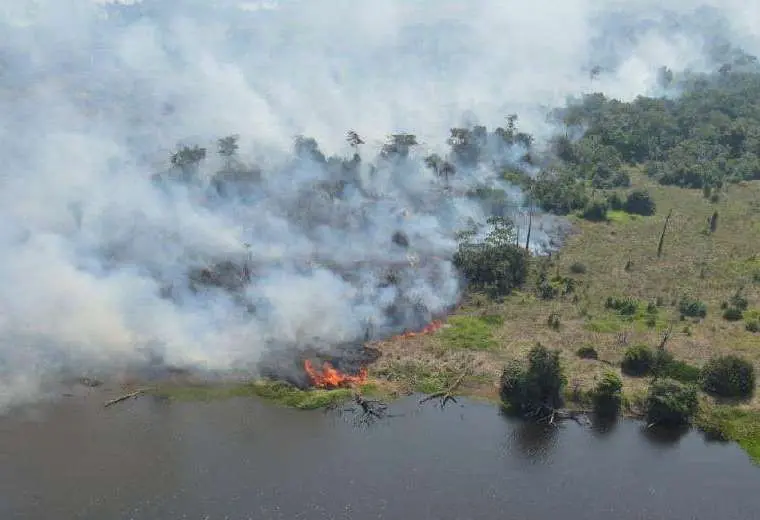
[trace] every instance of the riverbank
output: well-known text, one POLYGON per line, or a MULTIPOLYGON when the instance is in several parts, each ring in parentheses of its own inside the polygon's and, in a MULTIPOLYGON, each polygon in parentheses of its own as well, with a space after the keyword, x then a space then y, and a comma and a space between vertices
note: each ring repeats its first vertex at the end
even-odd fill
MULTIPOLYGON (((656 203, 656 213, 648 217, 610 211, 607 222, 592 222, 571 216, 575 229, 560 253, 549 259, 533 259, 527 286, 498 302, 477 294, 468 295, 461 307, 447 320, 447 327, 435 334, 395 338, 375 344, 384 353, 372 372, 401 391, 438 392, 465 370, 470 371, 459 391, 463 394, 497 399, 499 373, 509 360, 522 357, 537 343, 559 350, 568 383, 565 395, 570 405, 580 405, 602 375, 611 370, 623 378, 624 412, 635 416, 644 402, 651 377, 632 377, 620 369, 624 354, 629 346, 644 345, 654 349, 665 341, 667 351, 674 357, 680 370, 673 376, 693 384, 698 371, 711 357, 729 354, 741 356, 760 370, 760 336, 750 323, 760 315, 760 229, 760 182, 727 186, 719 196, 707 200, 700 191, 661 186, 651 182, 639 171, 632 169, 633 188, 647 189, 656 203), (725 319, 725 305, 738 293, 748 302, 741 319, 725 319), (682 302, 687 299, 704 307, 704 316, 683 316, 682 302), (624 313, 612 308, 609 299, 630 301, 632 309, 624 313), (661 255, 657 255, 658 242, 667 216, 672 212, 661 255), (717 212, 720 221, 713 232, 708 229, 708 219, 717 212), (550 290, 538 286, 542 271, 550 281, 550 290)), ((718 405, 714 399, 702 395, 702 411, 697 424, 725 438, 738 441, 756 460, 760 460, 760 395, 739 403, 718 405)))
MULTIPOLYGON (((571 216, 574 231, 560 253, 550 258, 532 258, 527 284, 499 302, 480 294, 468 294, 442 328, 430 333, 395 337, 371 344, 383 354, 369 369, 369 380, 358 391, 389 400, 416 392, 430 395, 456 386, 454 394, 498 402, 498 380, 504 366, 512 359, 521 358, 537 343, 559 350, 563 369, 568 380, 565 395, 569 407, 588 408, 588 394, 605 372, 614 371, 623 381, 623 414, 640 417, 651 377, 633 377, 620 369, 625 350, 638 344, 654 348, 664 341, 680 370, 672 376, 693 384, 700 367, 715 355, 735 354, 747 359, 760 371, 760 334, 751 330, 750 321, 760 315, 760 241, 760 182, 728 186, 717 196, 707 200, 700 191, 661 186, 651 182, 637 170, 631 170, 633 188, 647 189, 656 203, 656 214, 646 217, 611 211, 606 222, 592 222, 571 216), (724 319, 724 304, 739 292, 748 303, 742 319, 724 319), (704 306, 704 316, 684 317, 681 304, 685 298, 704 306), (610 307, 609 299, 626 300, 633 308, 624 313, 610 307), (658 243, 667 215, 671 214, 660 257, 657 253, 658 243), (708 218, 717 212, 719 221, 713 232, 708 229, 708 218)), ((332 405, 351 396, 350 390, 325 390, 303 391, 279 383, 259 382, 223 387, 166 385, 155 392, 176 399, 199 399, 254 394, 296 408, 309 409, 332 405)), ((702 394, 701 411, 695 424, 715 436, 739 442, 755 460, 760 461, 760 395, 728 406, 702 394)))

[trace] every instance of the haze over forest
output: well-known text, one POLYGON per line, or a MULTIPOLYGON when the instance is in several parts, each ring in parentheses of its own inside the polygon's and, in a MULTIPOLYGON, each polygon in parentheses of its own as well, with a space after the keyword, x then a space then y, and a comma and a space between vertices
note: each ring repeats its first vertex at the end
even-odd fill
MULTIPOLYGON (((509 201, 498 210, 522 227, 528 207, 520 188, 501 179, 504 167, 537 174, 543 163, 526 159, 526 152, 541 157, 549 137, 567 132, 548 114, 585 93, 599 92, 628 101, 639 95, 678 97, 679 82, 662 82, 663 66, 677 78, 716 70, 727 61, 760 51, 760 5, 750 1, 674 1, 669 3, 568 0, 529 3, 500 0, 352 2, 337 0, 267 2, 143 1, 129 5, 83 0, 13 0, 0 8, 0 154, 0 403, 1 407, 40 397, 60 376, 101 375, 148 363, 204 369, 255 369, 265 351, 307 347, 321 349, 418 326, 455 303, 463 287, 452 263, 457 233, 474 222, 482 225, 494 208, 468 195, 479 188, 503 189, 509 201), (482 156, 471 163, 455 155, 447 142, 453 128, 487 127, 482 156), (433 152, 456 168, 450 177, 425 161, 433 152), (230 265, 232 280, 208 280, 208 267, 230 265), (414 136, 416 141, 387 141, 389 135, 414 136), (514 132, 532 135, 528 147, 514 132), (173 157, 181 143, 191 154, 173 157), (360 139, 350 144, 345 138, 351 129, 360 139)), ((531 248, 540 253, 564 224, 559 218, 537 212, 531 248)))

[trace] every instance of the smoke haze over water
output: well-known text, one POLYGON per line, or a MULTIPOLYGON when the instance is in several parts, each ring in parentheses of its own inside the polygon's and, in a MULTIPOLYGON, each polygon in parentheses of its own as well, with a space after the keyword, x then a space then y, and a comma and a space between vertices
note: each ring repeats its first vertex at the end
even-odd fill
MULTIPOLYGON (((460 286, 450 260, 456 245, 452 234, 471 220, 484 221, 483 209, 465 197, 445 196, 440 181, 418 160, 432 150, 444 155, 449 128, 463 124, 503 125, 506 114, 519 113, 521 130, 547 137, 546 110, 584 92, 601 91, 626 99, 654 91, 657 68, 712 70, 714 45, 727 41, 753 54, 758 48, 760 8, 755 1, 673 1, 667 14, 655 2, 454 0, 360 2, 344 0, 294 0, 274 2, 143 1, 131 6, 85 0, 12 0, 0 8, 0 407, 38 397, 43 382, 70 373, 106 372, 150 361, 204 369, 253 368, 266 350, 305 346, 323 348, 364 337, 369 323, 377 336, 420 324, 456 301, 460 286), (209 176, 225 165, 214 152, 216 138, 239 133, 241 161, 261 167, 262 179, 248 194, 210 195, 209 176), (251 280, 232 292, 210 288, 191 290, 189 272, 226 260, 251 266, 251 280), (210 149, 198 177, 192 183, 156 182, 154 174, 168 168, 169 154, 184 140, 210 149), (307 152, 292 156, 294 135, 314 136, 324 154, 352 157, 344 135, 351 128, 364 138, 361 165, 350 172, 324 164, 307 152), (387 133, 415 133, 420 143, 408 162, 369 170, 387 133), (315 195, 317 183, 347 183, 341 198, 315 195), (397 230, 409 236, 409 250, 390 241, 397 230), (390 267, 397 272, 396 284, 382 283, 390 267), (594 80, 588 72, 597 64, 603 68, 594 80)), ((451 179, 454 194, 488 181, 493 172, 484 167, 460 171, 451 179)), ((550 237, 537 230, 535 248, 550 237)), ((521 194, 507 185, 517 204, 521 194)))

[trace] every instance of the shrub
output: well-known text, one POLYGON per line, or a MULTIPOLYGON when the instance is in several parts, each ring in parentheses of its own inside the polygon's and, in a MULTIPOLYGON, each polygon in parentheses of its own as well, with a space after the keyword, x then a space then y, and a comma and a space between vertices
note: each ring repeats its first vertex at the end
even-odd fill
POLYGON ((724 310, 722 315, 725 320, 730 321, 738 321, 742 320, 743 316, 743 311, 733 306, 729 306, 724 310))
POLYGON ((598 359, 598 353, 593 346, 584 346, 579 348, 576 352, 577 356, 582 359, 591 359, 595 360, 598 359))
POLYGON ((569 269, 571 273, 576 274, 584 274, 588 271, 587 270, 586 266, 582 263, 578 262, 574 262, 570 267, 569 269))
POLYGON ((640 189, 633 191, 628 195, 624 205, 624 209, 627 213, 636 214, 644 216, 649 216, 655 214, 656 206, 649 193, 645 190, 640 189))
POLYGON ((605 303, 606 308, 615 310, 620 314, 626 316, 631 316, 636 314, 638 306, 638 302, 634 299, 630 298, 618 298, 608 297, 605 303))
POLYGON ((701 373, 700 369, 683 361, 670 359, 670 361, 664 364, 658 365, 658 375, 661 377, 673 379, 685 383, 699 383, 701 373))
POLYGON ((538 284, 537 289, 537 295, 543 300, 550 300, 556 298, 559 294, 559 288, 550 283, 548 280, 543 280, 538 284))
POLYGON ((587 205, 584 209, 582 213, 582 218, 590 221, 599 222, 607 220, 607 216, 608 206, 606 201, 593 201, 587 205))
POLYGON ((708 393, 722 397, 749 397, 754 393, 755 383, 754 366, 749 362, 735 355, 730 355, 710 359, 702 369, 700 376, 702 389, 708 393))
POLYGON ((606 416, 616 415, 619 411, 622 403, 622 380, 618 375, 612 372, 606 372, 603 376, 592 392, 592 397, 595 413, 606 416))
POLYGON ((682 316, 704 318, 707 312, 707 308, 705 304, 698 300, 685 297, 679 301, 679 311, 682 316))
POLYGON ((617 192, 614 192, 608 196, 607 201, 609 208, 615 211, 622 210, 624 207, 625 202, 623 200, 617 192))
POLYGON ((653 383, 650 387, 646 402, 646 415, 649 423, 666 426, 681 426, 689 423, 698 410, 698 399, 696 387, 689 385, 685 385, 670 379, 663 379, 653 383))
POLYGON ((560 315, 555 312, 551 312, 547 320, 547 323, 550 328, 554 330, 559 330, 561 323, 560 315))
POLYGON ((655 365, 655 355, 651 348, 644 345, 640 345, 630 347, 625 351, 621 366, 622 371, 627 375, 634 376, 642 376, 651 372, 655 365))
POLYGON ((728 302, 728 306, 733 307, 741 311, 747 310, 748 306, 748 301, 746 297, 742 294, 741 289, 732 295, 728 302))
POLYGON ((559 359, 559 351, 550 351, 542 345, 538 345, 530 350, 527 357, 527 367, 522 363, 515 361, 508 364, 503 371, 500 380, 500 395, 502 399, 513 410, 521 414, 532 413, 544 414, 549 410, 559 408, 562 404, 562 392, 566 382, 559 359))
POLYGON ((488 222, 492 227, 491 231, 483 242, 474 243, 470 241, 472 233, 466 235, 453 259, 456 266, 472 286, 485 290, 493 296, 502 296, 507 294, 513 289, 523 284, 527 275, 527 263, 528 253, 521 247, 514 245, 515 233, 513 223, 507 219, 491 217, 488 222))
POLYGON ((755 333, 760 332, 760 320, 750 320, 745 323, 745 328, 748 332, 755 333))

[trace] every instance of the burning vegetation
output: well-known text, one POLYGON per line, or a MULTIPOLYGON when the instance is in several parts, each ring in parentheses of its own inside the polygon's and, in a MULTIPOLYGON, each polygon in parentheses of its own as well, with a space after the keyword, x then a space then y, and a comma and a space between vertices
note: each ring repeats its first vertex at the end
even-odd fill
POLYGON ((367 376, 367 371, 366 367, 362 367, 357 375, 351 375, 343 373, 333 367, 331 363, 324 361, 321 372, 315 368, 310 360, 304 360, 304 369, 314 387, 327 389, 342 388, 349 388, 366 382, 367 376))

